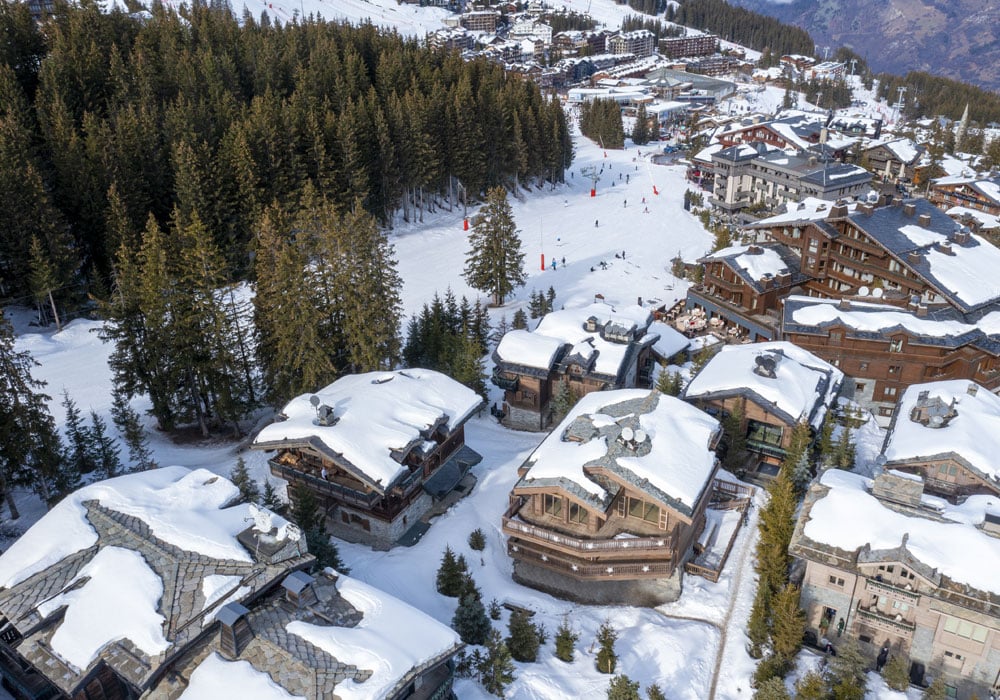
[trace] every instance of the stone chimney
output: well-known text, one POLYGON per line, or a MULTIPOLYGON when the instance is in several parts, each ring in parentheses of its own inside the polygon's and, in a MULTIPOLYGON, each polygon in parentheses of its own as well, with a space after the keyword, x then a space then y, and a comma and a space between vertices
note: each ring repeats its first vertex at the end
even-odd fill
POLYGON ((977 395, 978 389, 978 385, 975 383, 970 383, 967 388, 967 394, 973 397, 977 395))
POLYGON ((971 233, 968 228, 964 227, 954 232, 951 236, 951 240, 960 245, 965 245, 969 243, 971 239, 971 233))
POLYGON ((907 257, 908 262, 912 265, 916 265, 920 263, 922 258, 918 251, 911 251, 907 257))
POLYGON ((929 227, 931 218, 929 214, 921 214, 918 218, 918 224, 922 227, 926 228, 929 227))
MULTIPOLYGON (((916 208, 914 203, 910 202, 903 205, 903 211, 904 215, 909 216, 913 216, 916 212, 916 208)), ((900 202, 903 200, 896 200, 900 202)))
POLYGON ((848 311, 852 308, 850 300, 846 298, 842 298, 838 304, 838 310, 848 311))
POLYGON ((317 603, 318 599, 314 588, 315 580, 313 577, 301 571, 297 571, 286 576, 282 583, 285 594, 286 601, 298 608, 306 607, 317 603))

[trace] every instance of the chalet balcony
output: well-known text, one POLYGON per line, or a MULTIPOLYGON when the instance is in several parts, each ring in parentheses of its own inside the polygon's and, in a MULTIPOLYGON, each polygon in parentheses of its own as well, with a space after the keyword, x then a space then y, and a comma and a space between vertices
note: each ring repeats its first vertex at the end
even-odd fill
POLYGON ((858 619, 867 625, 876 629, 889 633, 902 636, 911 636, 915 630, 915 624, 902 619, 898 619, 894 616, 874 608, 866 608, 859 606, 856 611, 858 619))
POLYGON ((569 559, 578 558, 589 560, 633 559, 671 560, 675 558, 675 539, 669 534, 653 537, 634 537, 602 539, 581 539, 528 523, 516 517, 525 501, 519 500, 513 503, 504 514, 502 521, 503 532, 513 541, 519 543, 522 548, 529 548, 550 553, 554 556, 564 555, 569 559))
POLYGON ((272 474, 293 483, 303 483, 316 493, 330 497, 347 504, 370 510, 374 508, 375 504, 383 497, 379 494, 374 492, 367 494, 344 486, 329 480, 325 480, 308 472, 282 463, 272 458, 269 463, 272 474))
POLYGON ((747 438, 746 445, 748 450, 763 455, 783 460, 786 455, 786 450, 774 444, 758 440, 747 438))
POLYGON ((607 561, 596 563, 564 556, 557 552, 534 546, 521 540, 512 538, 508 540, 508 554, 512 559, 520 560, 582 580, 630 580, 646 578, 663 578, 671 576, 675 569, 675 560, 653 560, 635 559, 623 561, 607 561))
POLYGON ((865 590, 872 593, 886 596, 892 599, 901 601, 911 605, 916 605, 920 599, 920 594, 914 591, 898 587, 886 582, 875 579, 866 579, 865 590))
POLYGON ((516 374, 499 371, 495 369, 491 377, 491 381, 493 384, 506 391, 516 391, 518 387, 518 377, 516 374))

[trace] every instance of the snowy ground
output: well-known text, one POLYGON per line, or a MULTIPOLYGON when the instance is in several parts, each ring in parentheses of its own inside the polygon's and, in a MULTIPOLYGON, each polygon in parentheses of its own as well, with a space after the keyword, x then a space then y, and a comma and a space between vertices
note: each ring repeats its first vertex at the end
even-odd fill
MULTIPOLYGON (((569 665, 555 659, 551 637, 537 664, 520 664, 508 698, 540 700, 602 697, 609 679, 594 670, 596 628, 607 618, 619 632, 620 670, 645 687, 656 681, 674 700, 735 699, 752 697, 748 682, 754 664, 745 652, 744 628, 753 594, 752 554, 759 504, 752 510, 750 527, 742 529, 719 584, 687 576, 680 601, 654 609, 583 606, 565 602, 513 583, 500 529, 501 515, 518 466, 543 436, 509 431, 487 416, 469 422, 466 441, 485 457, 475 471, 479 481, 473 493, 439 518, 417 546, 378 553, 357 545, 341 544, 342 555, 356 577, 397 596, 449 624, 456 602, 434 592, 434 575, 445 544, 465 555, 486 600, 508 601, 533 609, 552 634, 565 615, 580 634, 575 661, 569 665), (487 547, 482 556, 468 548, 467 535, 478 526, 487 533, 487 547)), ((523 242, 531 278, 512 303, 493 312, 494 320, 524 304, 532 289, 556 288, 557 304, 582 303, 601 292, 610 303, 634 303, 639 296, 669 304, 685 295, 685 284, 669 275, 670 259, 680 252, 688 261, 705 252, 712 241, 695 217, 683 210, 684 167, 649 165, 650 148, 606 151, 578 137, 576 158, 567 185, 526 193, 512 204, 523 242), (590 183, 580 172, 587 165, 601 172, 596 197, 590 197, 590 183), (557 269, 539 270, 539 253, 560 259, 557 269)), ((85 413, 93 408, 109 420, 111 379, 106 363, 109 348, 96 336, 94 322, 75 321, 59 334, 28 327, 28 313, 13 314, 19 333, 17 349, 29 350, 41 364, 34 376, 47 381, 57 422, 64 419, 58 396, 66 389, 85 413)), ((397 225, 394 234, 406 308, 411 313, 449 285, 459 295, 477 296, 460 278, 468 242, 459 212, 438 211, 417 225, 397 225)), ((237 445, 220 442, 176 444, 154 433, 153 446, 159 463, 207 468, 228 475, 237 457, 237 445)), ((43 507, 28 493, 17 495, 24 514, 18 526, 25 527, 40 516, 43 507)), ((456 690, 463 700, 489 697, 476 683, 462 679, 456 690)), ((254 476, 268 478, 263 454, 243 453, 254 476)), ((868 460, 878 434, 870 435, 859 450, 859 464, 868 460)), ((506 611, 498 629, 506 632, 506 611)))

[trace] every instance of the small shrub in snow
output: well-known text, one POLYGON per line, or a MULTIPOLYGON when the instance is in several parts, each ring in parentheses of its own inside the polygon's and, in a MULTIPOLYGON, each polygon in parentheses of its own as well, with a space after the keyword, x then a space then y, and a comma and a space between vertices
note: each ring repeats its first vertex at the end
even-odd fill
POLYGON ((556 632, 555 641, 555 656, 562 661, 569 663, 573 661, 575 645, 578 639, 578 636, 569 625, 567 618, 564 618, 556 632))
POLYGON ((476 551, 483 551, 486 546, 486 540, 484 532, 478 528, 471 532, 468 539, 468 543, 471 548, 476 551))
POLYGON ((791 697, 786 688, 783 679, 777 677, 773 677, 762 683, 756 690, 753 696, 753 700, 791 700, 791 697))
POLYGON ((614 677, 610 683, 607 696, 609 700, 641 700, 639 692, 640 683, 631 681, 627 675, 621 674, 614 677))
POLYGON ((609 620, 606 620, 599 629, 597 639, 599 646, 596 663, 597 670, 602 673, 611 674, 615 671, 617 664, 617 658, 614 646, 618 636, 616 631, 612 627, 609 620))
POLYGON ((899 691, 905 691, 909 686, 909 675, 908 671, 909 663, 907 658, 901 655, 893 655, 887 662, 882 672, 885 682, 891 689, 899 691))

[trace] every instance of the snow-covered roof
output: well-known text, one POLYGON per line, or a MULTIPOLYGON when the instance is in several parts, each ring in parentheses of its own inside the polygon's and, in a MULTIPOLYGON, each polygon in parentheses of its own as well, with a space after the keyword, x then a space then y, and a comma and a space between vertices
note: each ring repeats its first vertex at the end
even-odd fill
MULTIPOLYGON (((826 218, 830 215, 831 202, 813 197, 807 197, 797 203, 788 204, 786 212, 760 220, 754 224, 755 228, 769 225, 802 221, 818 221, 826 218)), ((854 211, 857 205, 854 201, 846 205, 849 211, 854 211)))
POLYGON ((727 247, 710 254, 705 258, 719 260, 730 257, 734 266, 745 271, 751 280, 759 280, 767 275, 774 276, 789 272, 788 265, 773 248, 751 244, 727 247))
POLYGON ((602 336, 600 328, 618 327, 626 331, 633 331, 637 339, 641 336, 654 341, 648 330, 652 321, 652 314, 649 309, 636 305, 615 307, 602 301, 586 305, 550 312, 540 322, 534 332, 514 331, 507 333, 498 345, 495 356, 503 362, 546 370, 551 369, 560 349, 567 345, 572 346, 570 353, 577 352, 588 358, 596 354, 592 372, 614 377, 619 375, 634 344, 606 340, 602 336), (591 317, 595 320, 597 331, 586 331, 585 325, 591 317))
POLYGON ((313 394, 303 394, 290 401, 280 412, 286 419, 268 425, 255 437, 254 446, 263 449, 291 445, 309 444, 371 483, 384 489, 409 470, 393 456, 393 452, 404 453, 425 439, 424 432, 443 421, 447 429, 451 430, 462 424, 482 403, 481 397, 467 387, 439 372, 423 369, 409 369, 390 372, 375 372, 345 376, 316 393, 320 407, 327 406, 333 410, 333 425, 320 425, 312 399, 313 394))
POLYGON ((912 385, 906 390, 900 400, 895 423, 887 438, 884 453, 888 463, 898 462, 949 454, 957 455, 982 476, 1000 483, 1000 467, 995 456, 1000 453, 1000 398, 988 390, 965 380, 949 380, 912 385), (945 406, 953 406, 955 414, 943 426, 935 427, 910 420, 911 413, 925 391, 925 399, 939 398, 945 406), (974 394, 969 391, 974 386, 974 394))
POLYGON ((687 386, 683 396, 689 400, 700 398, 724 398, 737 395, 747 395, 769 405, 790 424, 806 420, 817 427, 836 396, 844 376, 840 370, 811 353, 785 341, 745 345, 728 345, 712 358, 687 386), (759 358, 770 358, 774 360, 773 377, 757 371, 759 358))
POLYGON ((269 675, 256 669, 246 660, 230 661, 223 658, 217 653, 212 653, 201 662, 192 674, 188 684, 178 700, 218 700, 218 698, 228 697, 258 700, 305 700, 303 696, 293 695, 280 685, 273 681, 269 675))
POLYGON ((977 221, 982 229, 991 230, 996 229, 1000 229, 1000 216, 992 215, 980 210, 959 206, 955 206, 948 209, 946 213, 954 219, 959 220, 967 216, 971 217, 977 221))
POLYGON ((306 641, 345 664, 372 671, 368 678, 360 682, 350 678, 337 683, 333 690, 341 700, 371 700, 393 697, 391 692, 412 669, 421 667, 461 647, 461 640, 455 631, 413 607, 356 579, 340 576, 336 583, 339 594, 363 615, 354 627, 313 624, 298 620, 290 622, 285 626, 287 632, 306 641))
POLYGON ((638 388, 603 392, 592 392, 582 398, 525 462, 528 469, 518 486, 559 483, 578 496, 589 500, 601 507, 606 507, 614 495, 585 473, 586 467, 601 466, 619 475, 637 489, 690 514, 715 471, 715 456, 710 447, 719 426, 713 417, 673 397, 638 388), (631 450, 618 444, 618 438, 625 427, 642 429, 648 437, 648 449, 631 450), (575 439, 566 439, 567 431, 571 431, 575 439))
POLYGON ((658 338, 653 345, 653 350, 660 358, 669 358, 686 349, 690 346, 690 340, 685 336, 669 325, 655 320, 649 327, 649 333, 657 335, 658 338))
POLYGON ((881 332, 901 328, 915 335, 937 338, 961 335, 979 330, 978 326, 953 319, 940 319, 932 317, 919 317, 914 313, 886 304, 852 301, 847 309, 837 300, 792 295, 786 299, 786 306, 790 311, 788 320, 797 325, 810 326, 819 326, 832 323, 839 323, 862 332, 881 332))
POLYGON ((989 496, 971 496, 961 507, 945 504, 942 514, 946 522, 908 514, 889 508, 870 493, 871 480, 861 475, 832 468, 824 473, 817 489, 830 489, 815 501, 805 515, 804 536, 814 542, 852 552, 869 545, 872 551, 899 549, 904 542, 906 551, 922 564, 955 581, 989 593, 1000 594, 1000 578, 996 564, 1000 559, 1000 539, 988 535, 974 526, 982 522, 988 507, 989 496))
POLYGON ((514 329, 505 334, 499 342, 495 352, 501 360, 529 367, 547 370, 551 368, 560 349, 567 343, 560 339, 520 329, 514 329))
POLYGON ((873 149, 877 147, 882 147, 888 150, 898 160, 903 163, 908 164, 914 163, 922 153, 924 149, 909 138, 896 138, 876 141, 869 144, 868 149, 873 149))
POLYGON ((183 550, 214 558, 251 562, 250 554, 236 539, 236 535, 247 527, 249 513, 247 505, 224 507, 237 499, 240 491, 230 482, 204 469, 190 471, 182 467, 167 467, 123 476, 82 487, 62 500, 0 556, 0 588, 10 588, 70 556, 97 544, 98 533, 88 519, 84 502, 97 501, 105 508, 136 518, 148 527, 153 535, 183 550))

